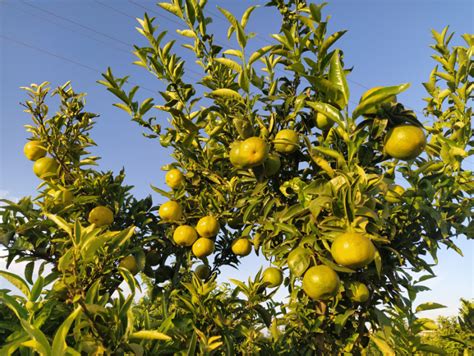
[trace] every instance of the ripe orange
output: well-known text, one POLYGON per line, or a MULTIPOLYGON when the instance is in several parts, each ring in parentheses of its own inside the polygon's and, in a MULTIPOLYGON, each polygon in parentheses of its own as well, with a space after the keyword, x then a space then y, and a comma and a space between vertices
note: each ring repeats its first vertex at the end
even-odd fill
POLYGON ((25 155, 29 160, 34 161, 35 161, 45 156, 47 152, 42 146, 40 141, 28 141, 24 146, 23 150, 25 155))
POLYGON ((320 265, 309 268, 304 275, 303 280, 302 286, 304 291, 311 299, 318 300, 327 300, 336 295, 339 289, 340 285, 340 280, 337 274, 334 270, 329 267, 325 265, 320 265))
POLYGON ((109 225, 113 223, 114 217, 113 212, 108 208, 104 206, 97 206, 91 210, 88 217, 88 221, 92 224, 94 224, 98 227, 105 226, 109 225))
MULTIPOLYGON (((363 114, 376 114, 380 108, 382 104, 395 103, 397 102, 397 99, 395 95, 388 98, 381 103, 377 105, 366 110, 367 111, 363 114)), ((360 102, 361 102, 373 95, 373 93, 377 90, 383 88, 379 86, 368 90, 363 94, 360 100, 360 102)))
POLYGON ((175 201, 169 201, 162 204, 159 209, 159 214, 162 219, 166 221, 176 221, 181 219, 182 217, 182 210, 180 205, 175 201))
POLYGON ((260 165, 267 159, 268 155, 268 146, 264 139, 257 137, 250 137, 245 140, 240 144, 239 149, 239 162, 242 162, 245 167, 252 167, 260 165))
POLYGON ((215 245, 213 240, 212 240, 208 238, 202 237, 196 240, 192 246, 192 251, 195 256, 199 258, 203 258, 213 254, 215 245))
POLYGON ((267 159, 264 163, 264 168, 265 174, 268 178, 274 175, 279 171, 281 166, 281 162, 280 157, 276 154, 269 154, 268 158, 267 159))
POLYGON ((267 287, 272 288, 278 287, 281 284, 283 280, 283 275, 281 270, 275 267, 270 267, 266 269, 265 269, 262 275, 262 281, 267 284, 267 287))
POLYGON ((131 255, 123 258, 119 263, 119 267, 121 267, 127 269, 131 273, 134 275, 138 273, 139 271, 138 265, 136 260, 134 256, 132 255, 131 255))
POLYGON ((208 279, 211 273, 210 267, 204 264, 202 264, 197 266, 194 272, 198 278, 199 278, 203 280, 208 279))
POLYGON ((246 237, 242 237, 233 241, 231 247, 233 253, 240 256, 245 256, 249 255, 252 249, 252 242, 246 237))
POLYGON ((205 237, 207 238, 214 237, 218 234, 220 226, 218 220, 213 216, 206 216, 201 218, 198 222, 196 226, 196 229, 198 233, 201 237, 205 237))
POLYGON ((336 237, 331 247, 331 253, 333 258, 338 264, 355 269, 364 267, 371 263, 375 257, 375 247, 369 238, 362 234, 353 232, 346 232, 336 237))
POLYGON ((295 152, 298 147, 298 143, 299 139, 298 134, 296 131, 289 129, 285 129, 278 132, 275 137, 274 142, 274 146, 276 151, 282 153, 286 153, 284 154, 295 152))
POLYGON ((316 127, 323 131, 327 131, 328 130, 334 125, 334 121, 330 119, 325 115, 319 112, 315 112, 314 114, 315 124, 316 122, 316 127))
POLYGON ((171 169, 166 173, 165 180, 166 183, 170 188, 175 189, 179 188, 183 183, 184 181, 184 177, 182 173, 177 169, 171 169))
POLYGON ((415 158, 424 151, 426 143, 426 138, 424 132, 420 127, 412 125, 401 125, 393 128, 387 133, 384 146, 384 152, 388 155, 394 158, 404 160, 410 160, 415 158))
POLYGON ((346 294, 349 298, 355 302, 359 303, 363 303, 369 299, 370 293, 367 287, 364 283, 358 282, 350 282, 345 289, 346 290, 346 294))
POLYGON ((385 200, 388 202, 393 203, 397 203, 401 201, 401 198, 405 191, 405 189, 399 185, 390 185, 389 189, 385 195, 385 200))
POLYGON ((188 247, 193 245, 193 243, 197 240, 198 236, 196 231, 192 226, 186 225, 182 225, 178 227, 174 231, 173 235, 173 239, 175 243, 179 246, 184 246, 188 247))
POLYGON ((58 163, 52 158, 48 157, 43 157, 36 160, 33 165, 33 170, 36 176, 42 179, 46 179, 54 175, 56 175, 59 167, 58 163))

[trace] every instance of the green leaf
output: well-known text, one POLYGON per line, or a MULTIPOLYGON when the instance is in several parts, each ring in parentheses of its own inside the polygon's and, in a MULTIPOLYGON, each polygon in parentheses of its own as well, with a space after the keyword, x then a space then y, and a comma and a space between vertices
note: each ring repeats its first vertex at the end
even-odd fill
POLYGON ((252 54, 249 59, 248 62, 249 66, 250 65, 259 59, 269 51, 273 48, 273 45, 269 45, 269 46, 262 47, 262 48, 253 53, 252 54))
POLYGON ((30 291, 28 286, 26 282, 19 276, 10 272, 4 271, 0 271, 0 276, 1 276, 7 280, 13 285, 17 288, 18 288, 28 299, 30 295, 30 291))
POLYGON ((39 276, 32 288, 31 291, 31 293, 29 299, 31 301, 35 302, 40 295, 44 286, 44 278, 41 276, 39 276))
POLYGON ((25 320, 21 319, 20 321, 22 326, 32 339, 36 341, 36 351, 43 356, 57 356, 52 354, 51 346, 50 346, 47 338, 41 330, 36 327, 25 320))
POLYGON ((343 30, 335 33, 328 37, 319 48, 320 57, 323 57, 326 53, 330 46, 333 44, 341 37, 347 32, 347 30, 343 30))
POLYGON ((214 96, 220 97, 224 99, 239 101, 243 101, 243 99, 241 95, 237 92, 231 89, 223 88, 219 89, 217 89, 211 92, 210 94, 214 96))
POLYGON ((352 114, 353 119, 355 119, 359 116, 363 114, 368 110, 381 103, 389 98, 402 92, 409 88, 411 84, 407 83, 396 86, 388 87, 381 88, 374 91, 368 96, 361 101, 352 114))
POLYGON ((138 339, 157 340, 168 341, 172 339, 171 337, 163 333, 153 330, 141 330, 130 334, 130 338, 133 339, 138 339))
POLYGON ((303 247, 298 247, 291 251, 288 257, 287 263, 290 270, 296 277, 301 277, 308 268, 311 262, 311 257, 309 252, 303 247))
POLYGON ((223 54, 227 55, 231 55, 239 58, 242 59, 244 58, 242 51, 233 49, 228 49, 223 52, 223 54))
MULTIPOLYGON (((233 14, 226 10, 218 6, 219 11, 225 16, 230 23, 233 30, 237 32, 237 39, 239 44, 242 48, 246 46, 247 38, 245 35, 242 25, 237 21, 233 14)), ((230 31, 231 34, 234 31, 230 31)))
POLYGON ((62 218, 56 215, 55 215, 47 213, 44 215, 49 219, 56 223, 56 225, 66 232, 68 235, 72 237, 72 230, 70 224, 69 224, 62 218))
POLYGON ((3 292, 0 291, 0 298, 7 307, 12 310, 19 320, 20 319, 26 319, 28 315, 28 314, 25 308, 20 304, 16 301, 16 299, 3 292))
POLYGON ((417 313, 423 311, 438 309, 442 308, 446 308, 447 307, 443 305, 438 303, 431 302, 427 302, 422 304, 421 304, 417 307, 415 312, 417 313))
POLYGON ((329 104, 320 102, 314 102, 306 101, 306 104, 312 108, 316 111, 321 113, 338 124, 340 126, 345 128, 343 116, 341 114, 339 109, 329 104))
POLYGON ((242 70, 241 66, 236 62, 230 59, 226 58, 216 58, 213 60, 224 65, 228 67, 236 72, 240 73, 242 70))
POLYGON ((244 29, 246 27, 248 20, 251 14, 255 9, 259 7, 258 5, 254 5, 256 6, 251 6, 248 8, 247 8, 242 17, 241 21, 241 25, 244 29))
POLYGON ((176 32, 181 35, 185 37, 192 38, 197 38, 197 37, 194 31, 186 29, 185 30, 181 30, 177 29, 176 32))
POLYGON ((66 355, 67 346, 66 342, 66 338, 72 323, 78 317, 82 310, 80 306, 79 306, 68 316, 57 330, 54 337, 52 347, 52 355, 57 356, 62 356, 66 355))
POLYGON ((384 356, 395 356, 395 353, 393 349, 388 345, 386 341, 382 339, 377 337, 374 335, 370 335, 371 340, 374 342, 378 349, 382 352, 384 356))
POLYGON ((179 6, 168 3, 159 3, 157 4, 165 10, 169 12, 182 19, 183 19, 183 14, 180 7, 179 6))
POLYGON ((349 89, 344 71, 341 64, 340 57, 340 53, 337 49, 333 54, 330 61, 329 75, 329 79, 339 90, 341 94, 340 98, 338 98, 338 103, 339 107, 344 108, 348 104, 350 95, 349 89))
POLYGON ((262 305, 258 304, 254 306, 254 308, 260 316, 267 327, 270 327, 271 325, 272 320, 271 315, 268 311, 268 310, 263 307, 262 305))

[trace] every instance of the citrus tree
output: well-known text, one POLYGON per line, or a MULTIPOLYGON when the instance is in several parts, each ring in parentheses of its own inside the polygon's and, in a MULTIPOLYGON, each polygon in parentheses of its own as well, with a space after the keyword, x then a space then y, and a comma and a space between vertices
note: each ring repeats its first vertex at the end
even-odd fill
POLYGON ((84 95, 75 93, 68 83, 51 93, 61 101, 57 112, 51 116, 46 102, 50 91, 47 83, 26 88, 30 98, 23 104, 33 120, 24 154, 34 162, 33 171, 42 181, 35 198, 28 197, 2 206, 1 238, 8 251, 8 264, 14 261, 28 262, 23 277, 4 271, 0 273, 24 294, 0 291, 0 312, 6 322, 0 325, 2 353, 85 354, 310 354, 365 353, 370 340, 383 354, 427 352, 444 353, 420 340, 395 347, 391 318, 398 313, 420 325, 415 313, 443 306, 432 302, 411 309, 417 293, 427 288, 419 284, 434 276, 432 266, 442 245, 460 252, 453 241, 459 234, 472 238, 472 175, 462 162, 472 151, 471 115, 473 35, 463 35, 466 45, 450 47, 451 33, 433 31, 436 66, 425 85, 427 93, 424 123, 418 119, 416 113, 397 101, 397 95, 410 87, 406 84, 369 89, 361 98, 352 99, 346 77, 351 73, 336 42, 345 32, 328 33, 323 6, 298 0, 272 1, 265 5, 281 13, 281 30, 272 36, 274 43, 252 52, 248 45, 256 35, 245 30, 256 6, 249 7, 240 19, 222 7, 218 9, 229 22, 227 36, 235 39, 236 48, 221 48, 210 32, 205 0, 175 0, 157 5, 182 22, 182 46, 193 54, 204 75, 196 84, 185 81, 186 65, 173 41, 146 13, 137 29, 150 45, 135 47, 136 63, 166 85, 166 90, 142 101, 134 99, 139 87, 127 88, 127 77, 116 77, 109 68, 100 83, 118 98, 117 107, 124 110, 145 130, 144 135, 172 151, 173 162, 163 167, 167 172, 164 184, 151 187, 166 200, 156 207, 150 197, 138 201, 123 183, 124 174, 93 170, 97 160, 86 151, 94 143, 89 135, 96 115, 84 111, 84 95), (222 266, 238 266, 252 252, 272 265, 246 281, 231 279, 232 285, 216 283, 222 266), (286 300, 273 299, 278 287, 287 290, 286 300), (408 271, 424 272, 416 281, 408 271), (140 303, 134 303, 135 294, 144 291, 140 303), (131 292, 121 289, 125 281, 131 292))

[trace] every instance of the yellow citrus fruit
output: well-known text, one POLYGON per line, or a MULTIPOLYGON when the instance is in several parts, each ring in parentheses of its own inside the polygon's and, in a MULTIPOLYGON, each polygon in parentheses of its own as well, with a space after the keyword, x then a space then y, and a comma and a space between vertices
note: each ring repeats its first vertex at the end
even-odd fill
POLYGON ((252 249, 252 243, 249 238, 243 237, 237 239, 232 242, 231 248, 233 253, 240 256, 245 256, 249 255, 252 249))
POLYGON ((198 236, 196 231, 192 226, 186 225, 182 225, 178 227, 174 231, 173 235, 173 239, 176 244, 180 246, 188 246, 186 247, 192 246, 195 241, 197 240, 198 236))
POLYGON ((330 119, 325 115, 319 112, 315 112, 314 116, 316 125, 316 127, 323 131, 329 130, 334 124, 334 121, 330 119))
POLYGON ((244 160, 241 154, 240 149, 242 142, 243 141, 237 141, 231 144, 231 148, 229 154, 229 158, 232 165, 237 168, 243 168, 245 165, 244 160))
MULTIPOLYGON (((384 101, 377 105, 366 110, 364 114, 376 114, 380 108, 382 104, 387 103, 385 104, 392 103, 396 103, 397 99, 395 95, 394 95, 384 100, 384 101)), ((379 86, 368 90, 363 94, 360 100, 360 102, 361 102, 367 99, 377 90, 383 88, 379 86)))
POLYGON ((267 159, 264 163, 264 168, 265 174, 268 178, 274 175, 279 171, 281 166, 281 162, 280 157, 276 154, 269 154, 267 159))
POLYGON ((213 240, 212 240, 208 238, 202 237, 196 240, 192 246, 192 251, 195 256, 199 258, 203 258, 213 254, 215 245, 213 240))
POLYGON ((336 295, 339 289, 340 285, 340 280, 337 274, 334 270, 329 267, 325 265, 320 265, 309 268, 304 275, 302 285, 304 291, 311 299, 318 300, 327 300, 336 295))
POLYGON ((331 247, 331 252, 333 259, 339 264, 351 268, 361 268, 371 263, 375 257, 375 247, 369 238, 362 234, 353 232, 346 232, 336 237, 331 247))
POLYGON ((214 237, 218 234, 220 226, 218 220, 213 216, 206 216, 201 218, 198 222, 196 226, 196 229, 198 233, 201 237, 205 237, 207 238, 214 237))
POLYGON ((162 204, 159 209, 159 214, 162 219, 166 221, 176 221, 181 219, 182 217, 182 210, 180 205, 175 201, 169 201, 162 204))
POLYGON ((265 269, 262 275, 262 281, 267 284, 267 287, 272 288, 278 287, 281 284, 283 280, 283 275, 281 270, 275 267, 270 267, 266 269, 265 269))
POLYGON ((43 157, 36 160, 33 165, 33 170, 36 176, 42 179, 46 179, 53 175, 56 175, 59 167, 58 163, 52 158, 48 157, 43 157))
POLYGON ((194 272, 198 278, 204 280, 210 277, 211 271, 210 269, 207 265, 203 264, 202 264, 197 266, 194 272))
POLYGON ((183 184, 184 178, 183 174, 177 169, 172 169, 167 172, 165 177, 165 181, 168 186, 173 189, 177 189, 178 188, 183 184))
POLYGON ((260 165, 264 163, 268 156, 268 146, 264 139, 257 137, 250 137, 242 142, 239 147, 240 162, 242 162, 245 167, 252 167, 260 165))
POLYGON ((28 141, 24 146, 23 150, 25 155, 29 160, 34 161, 35 161, 45 156, 47 152, 42 146, 40 141, 28 141))
POLYGON ((88 217, 88 221, 92 224, 94 224, 99 227, 109 225, 113 223, 114 217, 113 212, 108 208, 104 206, 98 206, 91 210, 88 217))
POLYGON ((401 198, 405 191, 405 189, 399 185, 390 185, 389 189, 385 195, 385 200, 388 202, 393 203, 397 203, 401 201, 401 198))
POLYGON ((298 142, 299 140, 298 133, 293 130, 289 129, 285 129, 278 132, 275 137, 274 142, 274 146, 276 151, 282 153, 291 153, 295 151, 298 147, 298 142))
POLYGON ((134 275, 138 273, 139 271, 138 265, 136 260, 134 256, 132 255, 131 255, 123 258, 119 263, 119 267, 121 267, 127 269, 131 273, 134 275))
POLYGON ((367 287, 364 283, 358 282, 352 282, 347 285, 346 290, 346 294, 349 298, 355 302, 359 303, 363 303, 369 299, 370 293, 367 287))
POLYGON ((424 151, 426 143, 426 138, 424 132, 420 127, 412 125, 399 125, 388 131, 384 146, 384 152, 388 155, 394 158, 404 160, 410 160, 415 158, 424 151))

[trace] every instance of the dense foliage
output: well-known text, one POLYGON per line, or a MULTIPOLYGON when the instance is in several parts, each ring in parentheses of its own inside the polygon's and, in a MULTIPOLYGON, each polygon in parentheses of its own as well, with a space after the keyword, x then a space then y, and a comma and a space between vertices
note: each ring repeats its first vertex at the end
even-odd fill
POLYGON ((385 354, 444 353, 420 337, 397 343, 405 325, 428 325, 429 320, 416 317, 417 312, 442 307, 434 302, 412 307, 417 293, 427 288, 419 284, 434 276, 431 260, 437 261, 437 252, 443 245, 460 252, 454 241, 459 235, 473 236, 472 174, 462 163, 472 152, 471 109, 474 36, 464 35, 466 46, 449 47, 453 34, 433 32, 436 66, 426 83, 426 124, 418 120, 416 113, 397 101, 396 95, 409 88, 408 84, 370 89, 350 110, 351 96, 346 77, 351 73, 336 42, 346 31, 329 34, 322 13, 324 5, 308 4, 302 0, 272 1, 266 5, 282 14, 280 32, 271 36, 275 42, 249 54, 248 44, 255 35, 245 30, 255 6, 249 8, 240 20, 225 9, 218 8, 229 23, 228 38, 234 38, 238 48, 221 48, 208 31, 205 0, 175 0, 158 5, 182 22, 183 47, 193 53, 204 74, 198 83, 188 83, 184 78, 186 66, 172 42, 146 13, 137 30, 150 44, 135 48, 136 63, 167 85, 160 98, 134 99, 139 87, 127 88, 127 77, 117 78, 109 68, 100 82, 121 101, 115 104, 146 130, 144 135, 173 151, 174 162, 162 168, 167 171, 166 184, 151 187, 169 201, 156 207, 150 197, 138 201, 123 182, 125 173, 100 172, 93 168, 98 160, 86 151, 95 143, 90 136, 96 115, 85 111, 83 94, 74 93, 69 83, 51 92, 60 102, 57 112, 50 114, 48 82, 25 88, 30 98, 23 104, 34 123, 26 127, 36 145, 25 147, 25 155, 34 162, 34 171, 42 181, 37 196, 7 202, 1 209, 0 238, 8 251, 8 262, 28 262, 23 277, 1 270, 0 274, 22 291, 23 297, 6 290, 0 291, 0 332, 1 354, 135 354, 326 354, 365 353, 370 341, 385 354), (237 266, 251 250, 272 263, 273 270, 258 271, 250 281, 231 280, 232 286, 215 282, 222 266, 237 266), (282 301, 272 300, 278 285, 288 291, 288 298, 282 301), (136 295, 143 287, 144 296, 137 305, 133 302, 136 295), (424 273, 414 281, 409 271, 424 273), (130 293, 119 287, 123 281, 129 286, 130 293))

